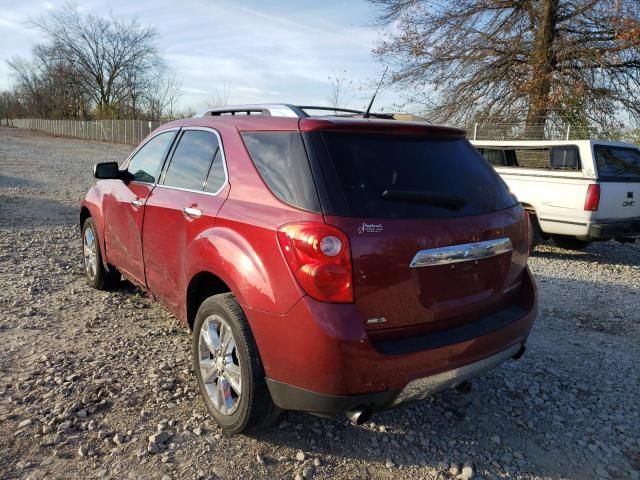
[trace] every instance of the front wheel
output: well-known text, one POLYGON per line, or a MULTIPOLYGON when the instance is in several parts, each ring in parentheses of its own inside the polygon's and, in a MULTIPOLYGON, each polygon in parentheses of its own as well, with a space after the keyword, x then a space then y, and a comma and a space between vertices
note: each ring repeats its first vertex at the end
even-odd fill
POLYGON ((90 217, 83 222, 82 229, 83 255, 86 276, 88 284, 94 288, 101 290, 108 290, 112 288, 117 284, 121 277, 119 272, 112 266, 107 270, 104 265, 102 260, 96 228, 93 219, 90 217))
POLYGON ((553 235, 553 240, 556 245, 560 248, 570 250, 582 250, 592 243, 589 241, 581 240, 574 237, 558 235, 553 235))
POLYGON ((209 413, 226 433, 239 433, 264 428, 275 422, 280 411, 272 401, 265 379, 265 375, 256 344, 243 311, 231 293, 210 296, 202 303, 196 315, 192 339, 192 352, 195 374, 199 388, 209 413))

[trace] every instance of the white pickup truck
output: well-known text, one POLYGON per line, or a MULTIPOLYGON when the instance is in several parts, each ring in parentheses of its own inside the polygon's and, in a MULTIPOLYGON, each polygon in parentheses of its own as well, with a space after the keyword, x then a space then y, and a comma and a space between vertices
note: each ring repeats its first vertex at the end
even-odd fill
POLYGON ((498 172, 514 194, 530 214, 533 230, 533 246, 543 238, 551 237, 558 246, 569 249, 582 249, 594 241, 614 239, 624 242, 633 242, 640 234, 640 148, 636 145, 619 142, 591 140, 575 141, 471 141, 480 152, 498 172))

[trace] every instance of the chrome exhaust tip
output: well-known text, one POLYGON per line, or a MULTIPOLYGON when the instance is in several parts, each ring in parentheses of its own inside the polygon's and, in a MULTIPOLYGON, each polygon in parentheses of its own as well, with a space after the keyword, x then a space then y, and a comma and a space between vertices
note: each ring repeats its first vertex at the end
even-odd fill
POLYGON ((372 413, 371 409, 367 408, 358 409, 347 411, 345 414, 352 424, 357 425, 361 425, 368 421, 371 417, 372 413))

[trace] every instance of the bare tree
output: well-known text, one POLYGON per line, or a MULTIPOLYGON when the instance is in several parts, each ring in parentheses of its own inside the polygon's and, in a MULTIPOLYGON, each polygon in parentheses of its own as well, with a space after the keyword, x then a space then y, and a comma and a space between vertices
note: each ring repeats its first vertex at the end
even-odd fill
POLYGON ((462 123, 479 116, 491 116, 495 118, 525 120, 529 123, 544 123, 555 115, 569 121, 593 122, 603 124, 616 120, 621 108, 636 119, 640 118, 640 1, 630 0, 369 0, 380 9, 379 20, 384 24, 394 23, 395 28, 375 49, 375 54, 394 69, 391 82, 416 93, 407 100, 425 105, 429 118, 438 121, 462 123))
POLYGON ((12 68, 16 78, 16 92, 21 99, 22 104, 26 110, 37 116, 53 118, 75 118, 85 115, 89 108, 90 101, 77 79, 73 74, 73 68, 64 62, 49 56, 47 49, 39 45, 34 50, 33 60, 28 60, 16 57, 8 61, 8 65, 12 68))
POLYGON ((230 97, 230 89, 227 83, 225 81, 221 88, 203 98, 202 102, 201 107, 206 108, 221 107, 229 105, 230 97))
POLYGON ((327 99, 331 107, 338 108, 344 108, 352 101, 354 96, 353 91, 354 84, 352 79, 347 78, 347 71, 343 70, 342 72, 335 72, 327 78, 330 82, 330 92, 327 99))
POLYGON ((73 74, 91 96, 100 112, 109 112, 124 98, 132 95, 132 86, 139 85, 140 79, 153 71, 158 62, 158 55, 156 47, 157 32, 153 29, 141 26, 135 19, 125 21, 114 17, 102 17, 90 14, 82 15, 70 4, 61 10, 54 10, 46 17, 31 20, 31 23, 41 31, 48 42, 46 50, 51 58, 64 63, 73 69, 73 74))
POLYGON ((182 85, 181 81, 173 75, 158 75, 153 80, 147 91, 146 99, 147 103, 147 110, 150 120, 158 120, 165 114, 169 117, 170 121, 174 116, 174 110, 176 103, 182 95, 181 87, 182 85))
POLYGON ((0 126, 2 123, 2 119, 5 119, 7 126, 13 125, 12 120, 24 113, 24 108, 20 101, 19 93, 15 91, 4 91, 0 92, 0 126))

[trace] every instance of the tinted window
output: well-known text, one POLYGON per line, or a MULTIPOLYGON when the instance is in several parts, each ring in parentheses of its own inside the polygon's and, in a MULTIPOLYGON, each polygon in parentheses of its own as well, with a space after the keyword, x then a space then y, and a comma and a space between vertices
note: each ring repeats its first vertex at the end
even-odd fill
POLYGON ((212 193, 217 193, 226 181, 225 172, 223 162, 221 149, 218 149, 215 155, 214 160, 209 172, 205 186, 205 191, 212 193))
POLYGON ((483 214, 512 206, 517 203, 499 176, 466 139, 442 139, 384 134, 364 134, 328 132, 306 134, 314 154, 314 174, 316 162, 323 177, 323 184, 329 194, 321 196, 325 213, 357 217, 390 218, 444 218, 483 214))
POLYGON ((214 133, 200 130, 187 130, 182 134, 174 151, 163 181, 165 185, 194 190, 202 190, 213 160, 219 149, 219 145, 217 137, 214 133))
POLYGON ((138 181, 152 183, 156 183, 158 179, 165 157, 176 133, 175 131, 170 131, 159 134, 150 140, 142 147, 138 151, 131 160, 127 169, 133 176, 133 180, 138 181))
POLYGON ((483 156, 491 165, 496 166, 506 166, 504 151, 502 150, 496 150, 481 148, 479 148, 479 151, 483 156))
POLYGON ((578 148, 574 145, 568 145, 566 146, 559 146, 536 148, 526 148, 514 147, 508 148, 484 147, 478 148, 482 155, 494 166, 521 167, 519 168, 542 169, 581 170, 580 161, 578 148))
POLYGON ((243 140, 256 167, 264 181, 275 196, 286 203, 311 211, 320 211, 316 188, 311 173, 309 163, 300 134, 296 132, 255 132, 243 134, 243 140))
POLYGON ((578 148, 575 146, 555 146, 551 148, 551 157, 550 161, 552 169, 571 170, 580 170, 580 165, 578 148))
POLYGON ((598 173, 599 177, 627 177, 640 178, 640 153, 637 149, 620 147, 595 146, 595 154, 598 173))

